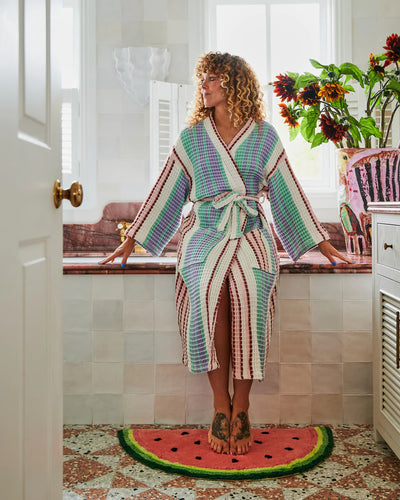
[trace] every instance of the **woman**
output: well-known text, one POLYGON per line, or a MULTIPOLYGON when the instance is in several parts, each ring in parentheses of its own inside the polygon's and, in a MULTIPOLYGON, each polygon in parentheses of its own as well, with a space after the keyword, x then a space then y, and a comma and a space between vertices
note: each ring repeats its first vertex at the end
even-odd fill
POLYGON ((132 225, 126 230, 127 239, 103 263, 108 262, 121 255, 124 265, 134 246, 135 240, 154 255, 159 255, 180 225, 182 209, 186 202, 192 202, 192 208, 181 224, 176 277, 176 298, 178 319, 183 348, 183 361, 193 373, 207 372, 214 397, 214 415, 209 432, 209 441, 213 450, 219 453, 244 454, 249 450, 252 438, 248 414, 250 390, 254 379, 263 380, 273 319, 276 284, 279 270, 279 260, 274 239, 261 207, 261 198, 269 197, 277 233, 293 261, 315 246, 334 264, 336 257, 350 263, 349 259, 337 252, 327 240, 328 236, 315 217, 290 167, 283 147, 273 127, 264 120, 262 97, 257 79, 248 64, 241 57, 211 52, 200 58, 196 68, 197 87, 193 110, 186 129, 181 133, 159 178, 132 225), (229 370, 231 364, 233 381, 233 396, 229 395, 229 370))

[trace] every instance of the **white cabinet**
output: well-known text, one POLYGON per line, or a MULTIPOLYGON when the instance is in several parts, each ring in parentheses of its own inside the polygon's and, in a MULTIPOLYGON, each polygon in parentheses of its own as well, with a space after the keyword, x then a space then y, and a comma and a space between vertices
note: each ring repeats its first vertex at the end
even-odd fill
POLYGON ((374 423, 375 435, 378 440, 383 438, 396 454, 400 458, 400 203, 374 203, 369 205, 369 210, 372 214, 373 269, 374 303, 374 423))

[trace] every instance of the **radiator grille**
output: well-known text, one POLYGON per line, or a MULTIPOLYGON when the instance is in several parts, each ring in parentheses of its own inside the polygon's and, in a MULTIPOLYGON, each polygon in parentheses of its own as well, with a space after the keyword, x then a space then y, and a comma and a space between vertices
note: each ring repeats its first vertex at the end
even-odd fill
POLYGON ((159 99, 158 103, 158 107, 159 119, 158 125, 159 129, 159 139, 158 162, 159 172, 161 172, 169 153, 171 146, 171 101, 159 99))
POLYGON ((382 322, 381 326, 382 344, 382 411, 396 426, 400 426, 400 369, 397 367, 399 354, 398 349, 398 327, 400 308, 400 300, 383 293, 382 294, 382 322))

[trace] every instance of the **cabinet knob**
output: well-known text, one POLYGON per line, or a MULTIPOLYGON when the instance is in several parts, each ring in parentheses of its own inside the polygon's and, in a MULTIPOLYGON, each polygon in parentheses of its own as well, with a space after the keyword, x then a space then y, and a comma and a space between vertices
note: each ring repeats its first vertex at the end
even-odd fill
POLYGON ((384 246, 384 250, 388 249, 389 248, 393 249, 393 244, 387 244, 385 241, 384 246))

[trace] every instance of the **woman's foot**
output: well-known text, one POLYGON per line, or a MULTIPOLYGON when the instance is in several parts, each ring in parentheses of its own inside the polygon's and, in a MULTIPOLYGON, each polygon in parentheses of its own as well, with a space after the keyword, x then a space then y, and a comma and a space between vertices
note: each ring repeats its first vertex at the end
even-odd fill
POLYGON ((252 443, 252 434, 247 410, 236 410, 236 412, 234 408, 232 415, 233 415, 231 422, 230 431, 230 440, 229 442, 230 454, 235 454, 239 455, 247 453, 252 443))
POLYGON ((216 410, 209 430, 208 437, 209 444, 213 451, 217 453, 229 453, 230 445, 229 447, 230 425, 230 412, 216 410))

